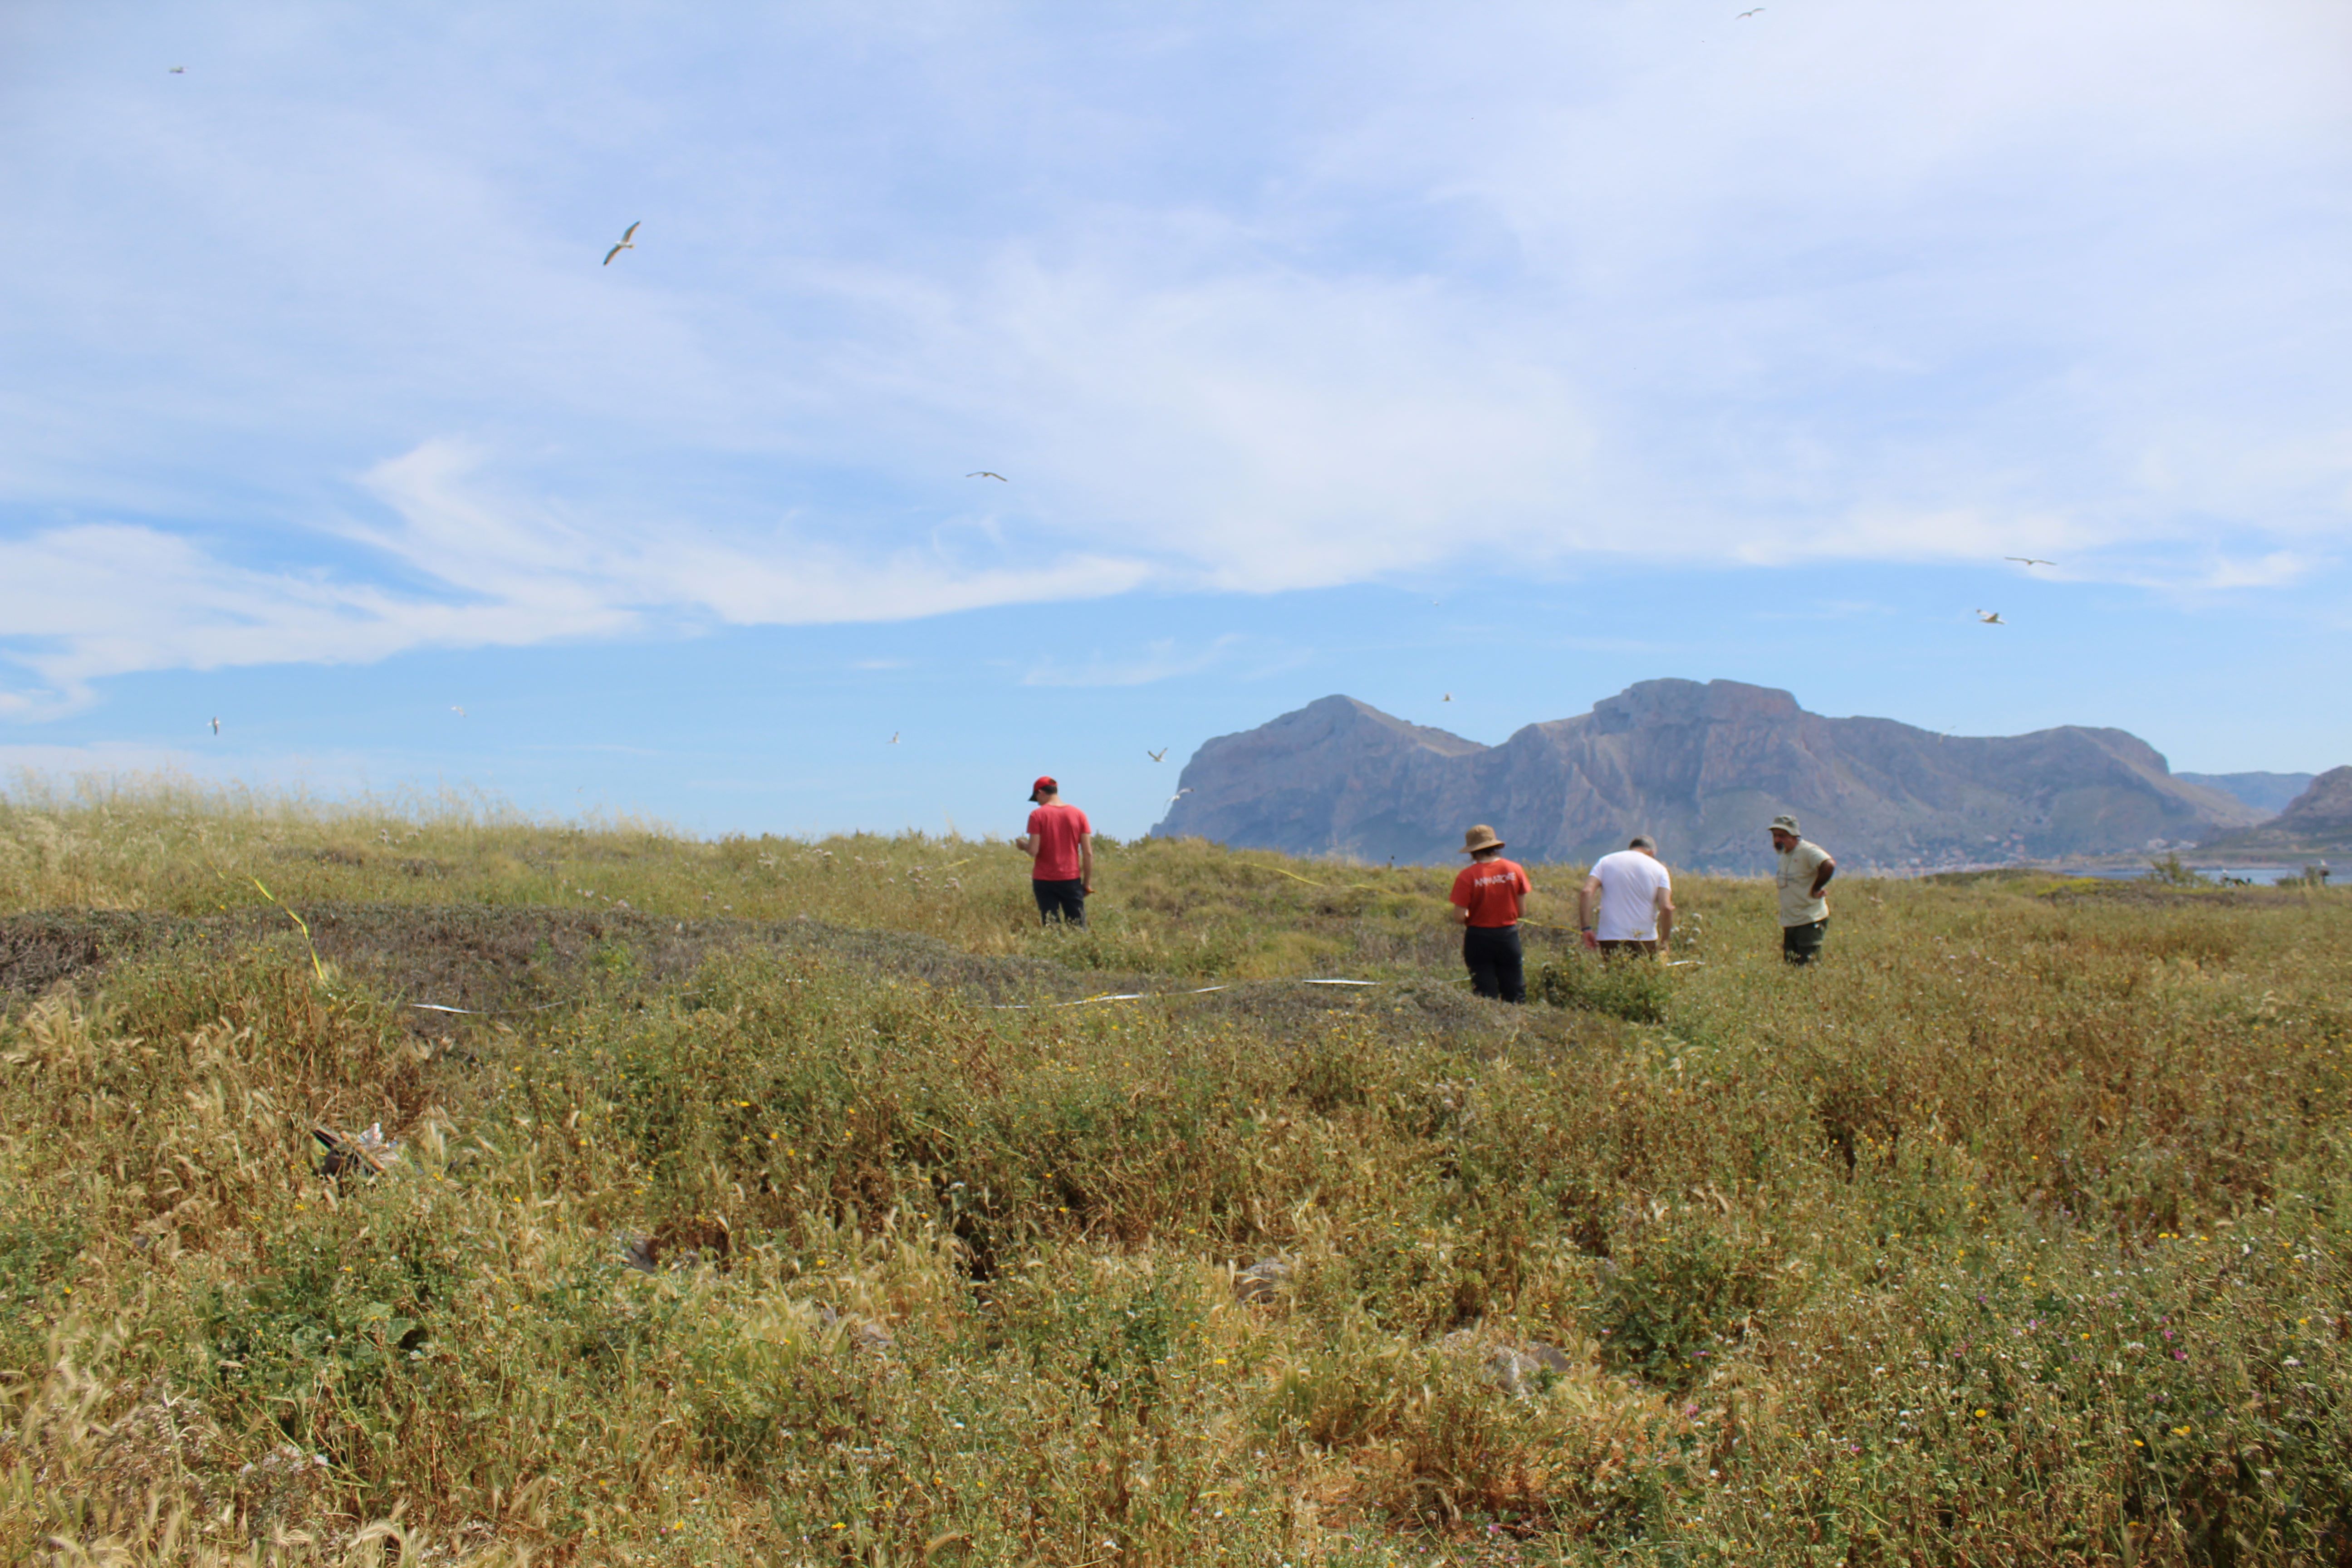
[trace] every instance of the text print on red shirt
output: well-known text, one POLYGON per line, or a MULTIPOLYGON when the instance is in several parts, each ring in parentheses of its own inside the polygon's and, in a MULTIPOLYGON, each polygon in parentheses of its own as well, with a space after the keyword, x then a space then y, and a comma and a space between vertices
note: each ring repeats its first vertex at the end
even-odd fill
POLYGON ((1468 924, 1474 928, 1489 929, 1517 925, 1521 916, 1521 901, 1531 890, 1531 885, 1520 865, 1500 858, 1490 861, 1471 863, 1457 875, 1450 895, 1450 902, 1468 911, 1468 924))

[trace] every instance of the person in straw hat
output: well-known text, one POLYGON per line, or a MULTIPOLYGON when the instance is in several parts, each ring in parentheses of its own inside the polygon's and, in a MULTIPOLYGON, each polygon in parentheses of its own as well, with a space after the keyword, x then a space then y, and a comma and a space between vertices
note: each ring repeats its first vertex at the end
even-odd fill
POLYGON ((1449 898, 1464 928, 1464 959, 1477 994, 1514 1004, 1525 1003, 1523 954, 1518 927, 1523 901, 1533 890, 1524 868, 1501 856, 1505 844, 1488 825, 1473 826, 1465 835, 1464 852, 1473 858, 1454 879, 1449 898))

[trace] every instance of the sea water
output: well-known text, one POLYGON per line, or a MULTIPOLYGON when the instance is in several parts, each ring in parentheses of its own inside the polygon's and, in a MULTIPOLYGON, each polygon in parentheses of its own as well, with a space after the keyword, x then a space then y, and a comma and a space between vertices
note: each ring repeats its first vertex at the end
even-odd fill
MULTIPOLYGON (((2219 867, 2197 866, 2190 868, 2201 878, 2217 883, 2225 878, 2240 879, 2259 886, 2272 886, 2302 879, 2302 866, 2273 866, 2219 867)), ((2147 878, 2151 872, 2146 865, 2052 868, 2059 874, 2105 879, 2137 879, 2147 878)))

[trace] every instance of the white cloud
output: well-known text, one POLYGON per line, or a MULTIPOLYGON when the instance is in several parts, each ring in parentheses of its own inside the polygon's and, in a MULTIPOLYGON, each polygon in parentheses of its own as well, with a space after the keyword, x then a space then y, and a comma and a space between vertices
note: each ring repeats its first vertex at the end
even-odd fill
POLYGON ((686 519, 663 519, 647 528, 604 517, 591 524, 558 508, 495 495, 478 479, 487 454, 470 444, 437 440, 370 470, 365 482, 397 514, 397 524, 359 531, 364 540, 417 571, 465 590, 521 606, 549 600, 656 608, 736 624, 811 624, 908 619, 993 605, 1105 595, 1136 587, 1151 573, 1143 561, 1087 552, 1062 554, 1034 565, 1007 565, 958 557, 934 540, 868 549, 781 528, 758 540, 713 533, 686 519))
POLYGON ((635 630, 654 616, 743 624, 893 621, 985 605, 1112 595, 1137 586, 1150 571, 1143 563, 1093 554, 1061 555, 1035 566, 975 565, 917 546, 861 553, 838 544, 778 533, 761 544, 587 525, 559 508, 505 499, 478 481, 487 454, 469 443, 436 440, 370 469, 363 482, 386 504, 392 521, 339 530, 399 564, 417 586, 398 589, 309 573, 233 566, 188 538, 134 524, 84 524, 0 542, 0 623, 19 646, 10 656, 36 682, 0 691, 0 717, 48 718, 89 703, 93 680, 139 670, 304 661, 367 662, 416 647, 509 646, 635 630))
POLYGON ((372 584, 340 583, 313 574, 242 567, 221 561, 189 538, 135 524, 89 524, 47 531, 21 541, 0 541, 0 621, 15 644, 10 659, 33 674, 34 685, 0 689, 0 716, 46 718, 87 703, 92 680, 132 671, 300 661, 365 662, 420 645, 519 644, 625 628, 628 615, 576 592, 541 592, 526 600, 454 604, 404 596, 372 584))
POLYGON ((158 82, 115 25, 62 11, 24 26, 38 67, 0 109, 0 131, 53 153, 0 172, 18 226, 44 235, 0 308, 0 412, 20 437, 0 463, 0 626, 25 679, 0 682, 0 717, 59 712, 112 674, 621 635, 656 626, 882 620, 1160 587, 1260 593, 1479 568, 1544 574, 1606 556, 1702 565, 2052 556, 2075 579, 2258 591, 2309 574, 2352 531, 2352 323, 2339 269, 2352 230, 2352 13, 2313 0, 2222 9, 2179 0, 1990 1, 1969 12, 1823 0, 1742 21, 1697 4, 1503 6, 1441 22, 1423 7, 1142 18, 1036 6, 987 14, 722 11, 691 24, 551 6, 502 12, 492 47, 429 16, 221 6, 188 76, 158 82), (593 262, 632 218, 641 245, 609 269, 593 262))

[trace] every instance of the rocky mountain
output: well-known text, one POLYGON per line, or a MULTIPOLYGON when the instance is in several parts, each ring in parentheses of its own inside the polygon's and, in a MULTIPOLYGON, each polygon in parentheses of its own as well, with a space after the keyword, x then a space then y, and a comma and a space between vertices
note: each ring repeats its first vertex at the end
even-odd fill
POLYGON ((1494 747, 1396 719, 1345 696, 1330 696, 1251 731, 1206 742, 1184 767, 1181 795, 1154 833, 1370 860, 1450 861, 1471 823, 1491 823, 1524 860, 1586 861, 1644 830, 1656 836, 1670 864, 1755 871, 1767 861, 1769 818, 1789 810, 1848 867, 1917 867, 2145 851, 2253 824, 2263 815, 2219 791, 2175 779, 2159 752, 2124 731, 2069 727, 1999 739, 1945 736, 1880 718, 1829 718, 1803 710, 1790 693, 1731 681, 1643 681, 1577 717, 1528 726, 1494 747))
POLYGON ((2257 858, 2288 855, 2352 852, 2352 766, 2341 766, 2320 774, 2276 816, 2253 827, 2226 834, 2201 847, 2214 853, 2257 858))
POLYGON ((2277 814, 2312 784, 2315 775, 2308 773, 2263 772, 2249 772, 2222 774, 2176 773, 2172 776, 2180 781, 2217 790, 2264 814, 2277 814))

